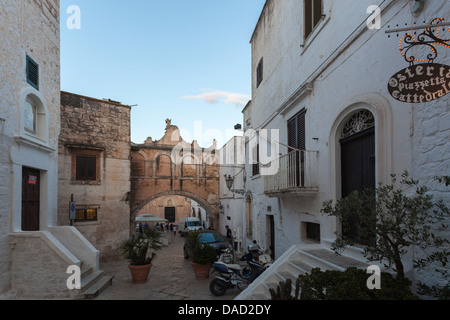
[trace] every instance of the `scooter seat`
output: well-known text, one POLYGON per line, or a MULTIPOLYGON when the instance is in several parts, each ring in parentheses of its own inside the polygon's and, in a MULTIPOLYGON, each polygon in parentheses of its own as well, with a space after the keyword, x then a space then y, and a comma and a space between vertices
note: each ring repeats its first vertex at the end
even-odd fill
POLYGON ((214 262, 217 264, 221 264, 227 267, 228 268, 236 270, 240 270, 241 268, 241 266, 237 264, 228 264, 221 262, 214 262))

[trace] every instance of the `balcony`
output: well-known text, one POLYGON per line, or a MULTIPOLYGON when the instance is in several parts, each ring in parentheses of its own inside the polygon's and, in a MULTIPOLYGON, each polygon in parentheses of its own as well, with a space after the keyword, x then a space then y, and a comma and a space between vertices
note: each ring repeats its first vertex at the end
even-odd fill
MULTIPOLYGON (((318 194, 318 151, 310 151, 304 150, 302 151, 293 151, 285 155, 279 157, 276 161, 278 161, 278 172, 273 175, 264 175, 264 193, 270 197, 282 197, 298 195, 301 196, 306 196, 318 194)), ((276 163, 271 163, 271 165, 276 167, 276 163)))

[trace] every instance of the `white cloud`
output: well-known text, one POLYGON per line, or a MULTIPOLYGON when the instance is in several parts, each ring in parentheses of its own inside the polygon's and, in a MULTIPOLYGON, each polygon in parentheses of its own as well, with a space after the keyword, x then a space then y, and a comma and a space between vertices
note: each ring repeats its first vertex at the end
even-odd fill
POLYGON ((215 91, 210 91, 197 95, 183 96, 182 99, 197 99, 202 100, 207 103, 213 104, 218 103, 220 99, 224 99, 225 103, 230 104, 234 104, 240 107, 246 105, 249 100, 249 96, 244 94, 232 93, 224 91, 217 90, 215 91))

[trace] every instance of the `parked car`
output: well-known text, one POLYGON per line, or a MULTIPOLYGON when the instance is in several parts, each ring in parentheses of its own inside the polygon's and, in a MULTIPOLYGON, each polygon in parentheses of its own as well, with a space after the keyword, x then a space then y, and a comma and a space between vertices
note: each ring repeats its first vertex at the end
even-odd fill
MULTIPOLYGON (((231 254, 234 256, 234 249, 230 242, 226 240, 226 238, 218 232, 214 230, 200 230, 199 233, 200 243, 204 244, 208 244, 212 246, 216 249, 217 254, 218 258, 223 251, 224 250, 229 249, 231 254)), ((189 259, 193 254, 191 250, 187 244, 187 239, 186 239, 183 250, 185 259, 189 259)))

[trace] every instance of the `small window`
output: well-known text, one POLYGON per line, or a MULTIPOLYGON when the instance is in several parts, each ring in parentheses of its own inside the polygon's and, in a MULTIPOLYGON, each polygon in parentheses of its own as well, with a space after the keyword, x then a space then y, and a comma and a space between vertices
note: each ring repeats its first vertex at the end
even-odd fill
POLYGON ((263 58, 261 58, 260 62, 258 64, 256 72, 257 82, 257 86, 258 88, 263 79, 263 58))
POLYGON ((97 221, 97 209, 76 209, 76 216, 75 221, 78 222, 93 221, 97 221))
POLYGON ((76 179, 79 180, 96 180, 96 168, 97 158, 92 156, 76 156, 76 179))
POLYGON ((305 33, 304 37, 305 39, 309 36, 320 21, 322 17, 323 11, 323 0, 304 0, 304 27, 305 33))
POLYGON ((259 143, 253 150, 253 159, 252 172, 252 176, 255 176, 260 174, 260 165, 259 148, 259 143))
POLYGON ((308 239, 320 242, 320 224, 315 223, 311 223, 307 222, 306 225, 306 236, 308 239))
POLYGON ((36 89, 39 90, 39 68, 38 64, 29 57, 27 55, 26 60, 26 74, 27 82, 36 89))

